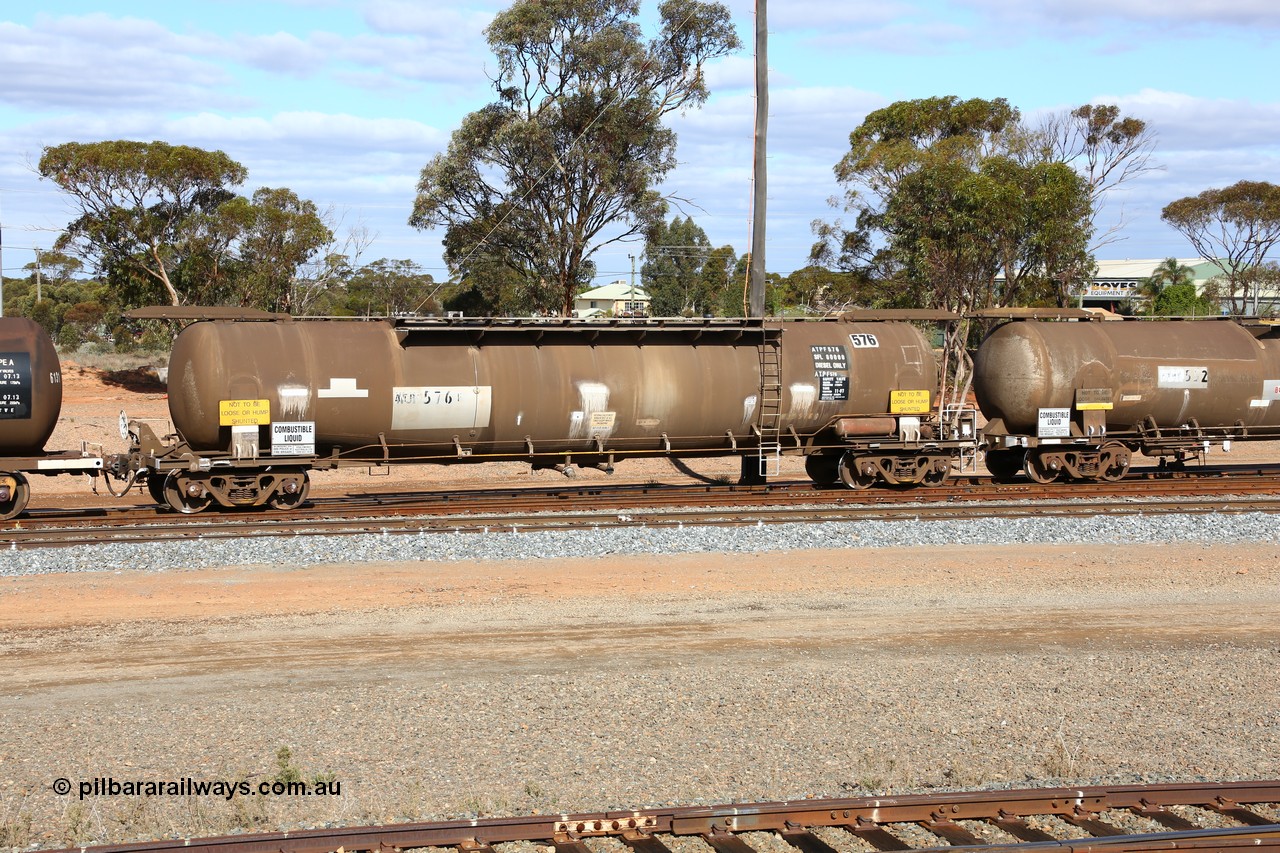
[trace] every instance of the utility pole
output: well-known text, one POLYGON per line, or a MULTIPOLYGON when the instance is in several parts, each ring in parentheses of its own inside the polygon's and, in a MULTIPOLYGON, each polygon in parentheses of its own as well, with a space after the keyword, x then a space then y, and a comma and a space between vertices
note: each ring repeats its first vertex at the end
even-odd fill
POLYGON ((767 186, 766 171, 768 106, 767 17, 765 0, 756 0, 755 29, 756 112, 755 119, 753 218, 749 270, 748 312, 751 317, 763 318, 765 305, 765 238, 767 186))
POLYGON ((3 317, 3 286, 4 280, 2 247, 3 249, 2 231, 3 233, 2 222, 2 213, 0 213, 0 317, 3 317))
POLYGON ((41 292, 42 279, 41 260, 40 250, 38 246, 34 246, 33 250, 35 254, 35 266, 36 278, 37 296, 36 303, 40 302, 42 297, 41 292))
POLYGON ((635 289, 635 256, 631 254, 628 255, 630 261, 631 271, 628 312, 629 311, 634 313, 635 289))

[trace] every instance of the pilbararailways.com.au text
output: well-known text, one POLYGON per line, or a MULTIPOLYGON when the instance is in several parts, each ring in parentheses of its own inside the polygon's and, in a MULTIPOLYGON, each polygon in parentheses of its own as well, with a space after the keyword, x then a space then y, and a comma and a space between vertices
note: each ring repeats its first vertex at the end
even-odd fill
POLYGON ((197 796, 219 796, 229 801, 238 796, 341 796, 341 780, 318 780, 313 782, 268 780, 256 783, 245 780, 199 780, 189 777, 165 780, 149 779, 132 779, 118 780, 113 777, 97 777, 91 780, 80 780, 73 784, 71 780, 62 777, 55 780, 51 787, 57 795, 67 795, 76 791, 80 800, 92 797, 136 796, 144 797, 197 796))

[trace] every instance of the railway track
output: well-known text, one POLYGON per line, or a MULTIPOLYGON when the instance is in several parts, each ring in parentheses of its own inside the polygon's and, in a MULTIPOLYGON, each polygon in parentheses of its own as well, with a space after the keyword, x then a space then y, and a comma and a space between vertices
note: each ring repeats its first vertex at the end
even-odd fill
POLYGON ((254 511, 184 515, 157 509, 154 505, 63 510, 39 509, 0 528, 0 545, 15 549, 133 541, 146 542, 298 535, 422 534, 468 532, 524 532, 634 527, 729 526, 908 519, 915 521, 966 518, 1125 515, 1168 513, 1280 512, 1280 472, 1252 470, 1226 473, 1215 471, 1188 477, 1136 476, 1117 483, 1080 483, 1043 486, 1026 481, 999 485, 986 478, 972 477, 942 488, 857 491, 815 488, 809 481, 779 482, 767 486, 630 484, 527 489, 495 489, 356 494, 312 499, 297 513, 254 511))
POLYGON ((1109 853, 1157 851, 1280 851, 1280 780, 1214 784, 1177 784, 1012 790, 813 800, 419 823, 175 840, 81 848, 92 853, 317 853, 388 853, 425 848, 456 853, 505 853, 504 845, 526 851, 531 843, 554 853, 776 853, 790 849, 804 853, 849 853, 959 849, 973 851, 1065 851, 1109 853))

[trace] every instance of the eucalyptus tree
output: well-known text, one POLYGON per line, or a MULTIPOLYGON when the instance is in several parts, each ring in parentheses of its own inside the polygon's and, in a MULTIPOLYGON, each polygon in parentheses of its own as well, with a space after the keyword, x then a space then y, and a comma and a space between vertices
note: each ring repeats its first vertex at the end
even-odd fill
POLYGON ((445 228, 445 258, 455 276, 466 277, 475 263, 502 263, 544 295, 540 303, 570 313, 575 295, 589 281, 590 259, 601 246, 646 233, 663 221, 668 204, 655 188, 675 166, 676 135, 662 123, 667 114, 700 106, 708 96, 704 65, 740 46, 725 5, 697 0, 666 0, 658 6, 659 32, 647 42, 642 39, 638 0, 518 0, 490 23, 485 36, 497 59, 494 102, 466 116, 445 151, 432 158, 422 170, 410 224, 422 229, 445 228))
POLYGON ((668 223, 662 223, 652 229, 647 236, 644 254, 645 260, 640 271, 641 281, 650 301, 650 313, 654 316, 675 316, 704 313, 710 310, 718 294, 704 275, 704 268, 711 256, 712 245, 705 232, 692 219, 676 216, 668 223))
POLYGON ((299 271, 311 265, 318 254, 333 242, 334 236, 312 201, 299 198, 296 193, 286 188, 261 188, 254 193, 247 220, 238 243, 238 258, 241 268, 237 289, 242 304, 285 313, 293 312, 307 302, 300 293, 306 286, 300 282, 299 271))
POLYGON ((1232 312, 1237 314, 1259 307, 1259 277, 1251 275, 1250 271, 1263 266, 1269 253, 1280 241, 1280 186, 1266 182, 1242 180, 1228 187, 1209 189, 1197 195, 1176 200, 1165 206, 1161 213, 1162 220, 1183 234, 1203 259, 1216 260, 1225 273, 1226 297, 1232 312))
POLYGON ((1115 221, 1099 232, 1095 222, 1113 191, 1147 173, 1162 168, 1153 158, 1158 139, 1153 128, 1145 121, 1134 116, 1122 115, 1118 106, 1105 104, 1086 104, 1073 109, 1049 115, 1038 126, 1037 137, 1044 159, 1071 165, 1086 182, 1090 198, 1089 224, 1092 232, 1091 253, 1118 239, 1125 222, 1123 208, 1119 211, 1115 221))
POLYGON ((52 180, 72 198, 78 214, 55 243, 55 249, 73 253, 90 261, 101 274, 114 281, 140 278, 158 287, 166 300, 177 306, 185 301, 182 282, 175 280, 183 259, 182 244, 190 237, 193 218, 215 216, 219 207, 236 197, 232 189, 247 179, 247 169, 222 152, 164 143, 121 140, 92 143, 72 142, 44 148, 37 169, 42 178, 52 180))
MULTIPOLYGON (((1087 184, 1069 165, 1034 155, 1035 141, 1020 124, 1020 112, 1003 99, 987 100, 937 97, 896 103, 871 113, 850 135, 850 149, 835 166, 836 177, 845 189, 844 207, 857 215, 856 234, 839 237, 843 250, 862 253, 864 260, 893 279, 897 305, 943 309, 966 314, 978 309, 1047 302, 1065 302, 1081 270, 1092 265, 1088 253, 1090 198, 1087 184)), ((943 366, 954 403, 965 398, 971 378, 968 321, 949 326, 943 366)))
POLYGON ((162 300, 171 304, 235 304, 287 312, 301 306, 299 275, 334 238, 317 206, 287 188, 259 188, 249 199, 233 191, 247 179, 247 169, 222 152, 156 142, 122 141, 70 143, 45 148, 39 163, 40 176, 52 180, 73 199, 78 214, 55 243, 55 249, 86 258, 113 289, 116 302, 123 308, 162 300))

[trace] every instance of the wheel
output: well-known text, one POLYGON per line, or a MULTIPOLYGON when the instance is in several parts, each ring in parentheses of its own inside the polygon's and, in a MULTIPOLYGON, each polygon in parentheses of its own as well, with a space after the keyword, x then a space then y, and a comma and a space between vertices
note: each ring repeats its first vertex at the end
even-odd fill
POLYGON ((985 465, 994 480, 998 482, 1011 482, 1023 469, 1026 454, 1024 450, 988 450, 985 455, 985 465))
POLYGON ((166 506, 167 502, 164 489, 166 477, 152 471, 147 477, 145 481, 146 487, 150 496, 155 502, 161 506, 166 506))
POLYGON ((23 474, 17 472, 9 473, 0 473, 0 520, 10 520, 19 515, 26 507, 29 499, 30 491, 29 483, 23 474))
POLYGON ((1131 460, 1131 452, 1126 446, 1117 442, 1113 442, 1105 445, 1101 448, 1099 462, 1099 479, 1110 482, 1122 480, 1129 469, 1131 460))
POLYGON ((927 467, 923 473, 920 482, 923 486, 934 488, 944 486, 951 476, 950 460, 930 460, 927 467))
POLYGON ((213 498, 199 481, 189 478, 186 474, 175 471, 170 473, 164 480, 163 491, 165 502, 171 509, 184 514, 195 514, 207 508, 213 503, 213 498))
POLYGON ((859 458, 846 453, 840 460, 838 467, 840 480, 849 488, 857 490, 866 490, 876 483, 878 475, 874 462, 867 458, 859 458))
POLYGON ((1057 480, 1062 473, 1060 469, 1052 469, 1045 466, 1040 455, 1033 453, 1028 453, 1025 458, 1023 469, 1025 474, 1034 482, 1042 484, 1047 484, 1057 480))
POLYGON ((301 472, 297 474, 284 477, 276 490, 267 500, 267 504, 274 509, 285 510, 297 508, 305 502, 309 493, 309 479, 306 472, 301 472))
POLYGON ((825 486, 835 484, 840 478, 840 457, 831 454, 815 453, 805 457, 805 472, 815 484, 825 486))

